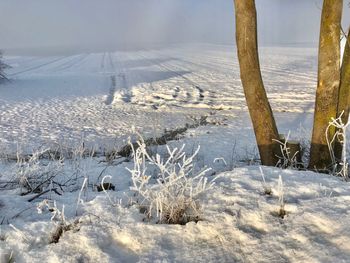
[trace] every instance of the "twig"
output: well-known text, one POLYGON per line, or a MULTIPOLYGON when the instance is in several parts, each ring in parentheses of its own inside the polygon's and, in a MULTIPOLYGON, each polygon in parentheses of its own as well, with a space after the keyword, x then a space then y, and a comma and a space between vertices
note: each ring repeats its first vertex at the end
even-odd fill
POLYGON ((52 188, 54 189, 50 189, 42 192, 29 199, 28 202, 31 202, 37 198, 51 191, 55 192, 57 195, 63 195, 57 191, 57 188, 52 188))
POLYGON ((32 207, 33 206, 29 207, 21 211, 12 217, 11 218, 11 219, 15 219, 16 218, 20 215, 26 211, 32 209, 30 208, 34 208, 32 207))

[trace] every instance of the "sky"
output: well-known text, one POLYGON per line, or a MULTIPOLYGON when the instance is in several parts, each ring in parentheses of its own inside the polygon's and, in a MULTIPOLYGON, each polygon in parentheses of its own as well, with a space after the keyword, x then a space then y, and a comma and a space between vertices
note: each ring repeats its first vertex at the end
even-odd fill
MULTIPOLYGON (((155 45, 164 45, 180 43, 206 42, 220 44, 234 44, 235 25, 233 0, 0 0, 0 49, 14 49, 71 48, 98 50, 120 48, 140 48, 155 45)), ((256 0, 258 16, 259 38, 260 45, 275 45, 300 43, 317 44, 319 29, 322 0, 256 0)), ((343 22, 345 29, 350 25, 350 8, 344 3, 343 22)))

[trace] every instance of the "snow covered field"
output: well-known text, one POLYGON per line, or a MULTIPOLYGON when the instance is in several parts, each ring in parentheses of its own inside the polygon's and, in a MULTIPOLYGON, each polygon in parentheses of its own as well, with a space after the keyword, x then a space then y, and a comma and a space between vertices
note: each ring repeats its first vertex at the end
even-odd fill
MULTIPOLYGON (((9 72, 11 82, 1 86, 0 93, 1 110, 0 137, 2 147, 17 148, 17 143, 22 147, 54 143, 73 144, 83 140, 102 147, 107 147, 129 134, 131 125, 148 134, 162 133, 165 128, 174 128, 191 122, 191 119, 206 115, 213 114, 249 124, 246 117, 241 118, 242 112, 247 112, 240 81, 238 64, 234 48, 226 46, 216 46, 200 45, 169 48, 170 49, 133 52, 122 52, 91 54, 83 54, 64 57, 8 57, 6 62, 13 67, 9 72)), ((314 102, 316 49, 286 48, 265 48, 261 51, 264 77, 271 103, 276 113, 290 112, 297 113, 311 112, 314 102)), ((298 115, 293 113, 292 126, 299 125, 298 115)), ((236 125, 240 130, 244 125, 236 125)))
MULTIPOLYGON (((338 178, 309 172, 263 168, 267 184, 272 190, 270 195, 264 194, 263 180, 258 167, 255 141, 240 82, 238 61, 233 46, 199 45, 172 46, 166 49, 126 52, 112 52, 50 57, 7 57, 5 61, 13 67, 8 71, 11 82, 0 85, 0 143, 3 159, 0 171, 0 186, 7 189, 0 191, 0 262, 349 262, 350 254, 349 226, 350 212, 350 191, 347 183, 338 178), (132 168, 134 162, 124 162, 124 158, 109 163, 103 153, 113 150, 119 151, 126 144, 129 136, 135 137, 132 127, 146 138, 160 137, 167 131, 190 126, 198 123, 167 143, 172 148, 186 144, 185 151, 191 155, 200 144, 200 150, 194 161, 195 168, 213 167, 206 177, 210 180, 215 178, 215 186, 200 197, 201 216, 199 221, 180 225, 155 224, 147 221, 134 201, 134 193, 130 190, 131 178, 126 168, 132 168), (22 165, 8 159, 19 154, 29 154, 38 149, 59 147, 73 151, 83 144, 85 148, 93 148, 99 156, 84 158, 77 153, 73 159, 54 161, 35 160, 25 171, 22 165), (43 170, 57 182, 66 182, 75 176, 74 184, 58 189, 62 196, 50 191, 28 203, 37 194, 19 195, 25 190, 8 183, 18 180, 22 182, 28 174, 37 175, 43 170), (57 213, 62 212, 63 204, 65 217, 71 228, 62 235, 57 243, 49 242, 58 225, 57 213), (279 200, 278 179, 280 174, 283 178, 285 209, 287 213, 283 219, 278 216, 279 200), (97 192, 96 187, 105 175, 109 175, 116 191, 97 192), (58 210, 44 210, 39 214, 37 207, 46 198, 52 207, 55 199, 58 210), (85 177, 88 178, 87 188, 80 192, 85 177), (47 171, 52 168, 55 174, 47 171)), ((260 50, 263 78, 281 134, 291 132, 292 137, 301 140, 309 140, 316 83, 317 50, 312 48, 288 47, 265 47, 260 50)), ((164 158, 165 146, 154 146, 151 150, 164 158)), ((52 183, 43 190, 53 187, 52 183)))

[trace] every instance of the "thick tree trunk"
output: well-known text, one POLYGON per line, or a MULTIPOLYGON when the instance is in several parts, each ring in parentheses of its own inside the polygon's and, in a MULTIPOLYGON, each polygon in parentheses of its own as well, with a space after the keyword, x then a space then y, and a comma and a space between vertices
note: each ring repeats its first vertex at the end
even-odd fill
MULTIPOLYGON (((345 49, 342 62, 341 71, 341 76, 339 92, 338 109, 338 116, 342 115, 342 121, 345 125, 349 119, 350 103, 350 28, 347 37, 347 41, 345 45, 345 49)), ((342 154, 342 144, 337 139, 335 146, 334 152, 337 160, 341 160, 342 154)))
MULTIPOLYGON (((336 118, 340 76, 340 43, 341 21, 343 2, 342 0, 324 0, 322 12, 320 36, 319 49, 318 76, 318 84, 316 94, 316 99, 313 131, 311 144, 309 169, 316 169, 321 170, 328 169, 332 164, 331 156, 328 147, 326 137, 326 130, 332 118, 336 118)), ((335 133, 335 128, 330 128, 328 137, 332 139, 335 133)))
POLYGON ((278 161, 277 155, 281 155, 278 143, 275 142, 279 137, 276 125, 270 105, 264 87, 260 69, 257 38, 257 20, 256 9, 254 0, 235 0, 236 32, 236 37, 238 57, 240 66, 240 73, 248 108, 252 121, 257 142, 261 159, 262 165, 274 166, 278 161))

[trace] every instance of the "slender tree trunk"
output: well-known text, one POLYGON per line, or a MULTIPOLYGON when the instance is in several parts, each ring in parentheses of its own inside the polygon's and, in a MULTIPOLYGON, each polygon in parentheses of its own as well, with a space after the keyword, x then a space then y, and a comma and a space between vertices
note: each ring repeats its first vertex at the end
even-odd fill
POLYGON ((256 9, 254 0, 234 0, 235 5, 236 27, 236 35, 237 49, 240 68, 241 79, 250 115, 252 121, 257 142, 261 159, 262 165, 274 166, 278 161, 277 155, 280 155, 279 145, 275 142, 279 137, 276 125, 263 83, 260 68, 258 52, 257 33, 257 20, 256 9))
MULTIPOLYGON (((350 103, 350 29, 349 29, 343 57, 341 69, 341 76, 339 92, 338 109, 338 116, 342 115, 342 121, 345 125, 349 119, 350 103)), ((342 154, 342 146, 341 142, 337 139, 335 146, 334 152, 337 160, 341 160, 342 154)))
MULTIPOLYGON (((336 117, 340 77, 340 43, 341 21, 343 2, 342 0, 324 0, 322 12, 320 36, 319 49, 318 76, 318 84, 316 94, 316 99, 313 130, 310 153, 310 159, 309 168, 314 169, 323 170, 329 168, 332 164, 331 156, 328 147, 326 137, 326 130, 331 119, 336 117)), ((335 128, 330 128, 328 137, 332 139, 335 133, 335 128)))

